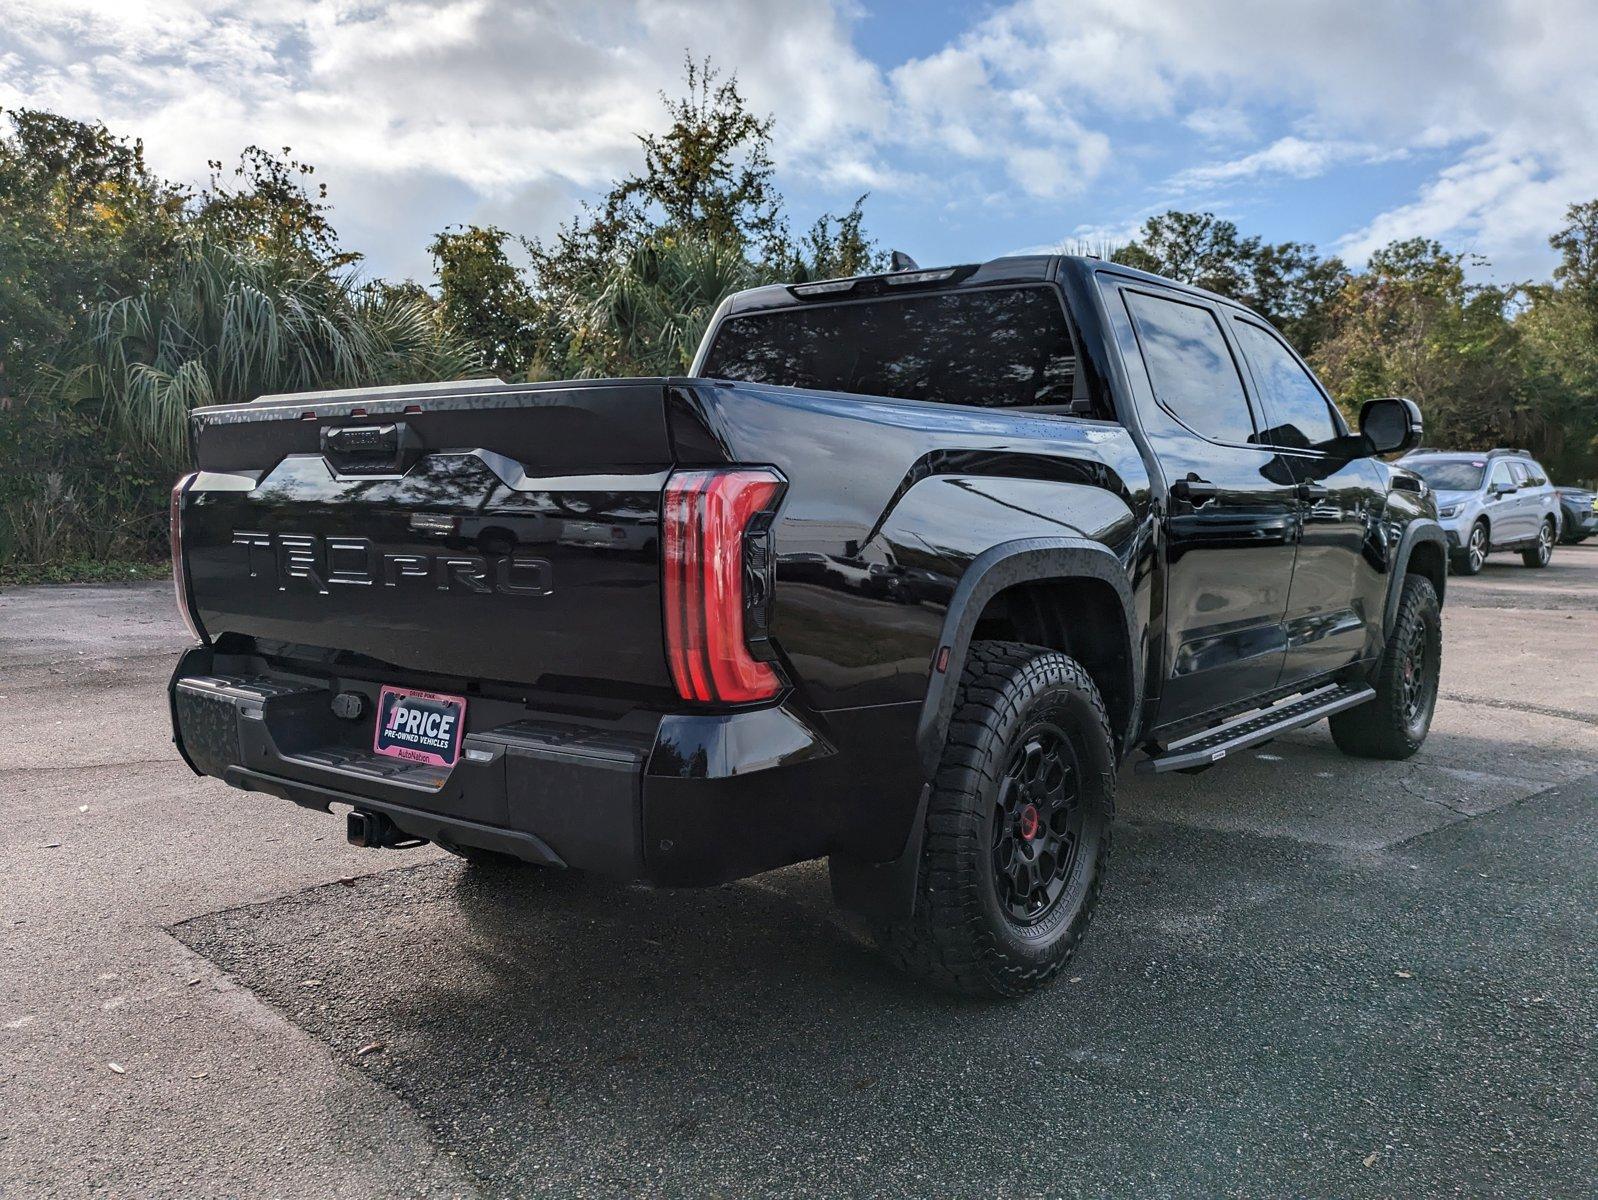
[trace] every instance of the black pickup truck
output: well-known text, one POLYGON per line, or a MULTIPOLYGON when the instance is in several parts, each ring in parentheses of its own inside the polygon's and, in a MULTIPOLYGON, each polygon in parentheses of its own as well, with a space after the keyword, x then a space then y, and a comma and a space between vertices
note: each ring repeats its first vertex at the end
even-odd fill
POLYGON ((972 994, 1021 994, 1055 975, 1084 933, 1105 878, 1117 771, 1138 751, 1147 770, 1204 770, 1231 752, 1325 717, 1346 753, 1397 760, 1415 752, 1428 730, 1437 694, 1446 546, 1425 484, 1379 459, 1416 443, 1421 414, 1407 399, 1369 400, 1351 433, 1309 370, 1264 320, 1223 298, 1088 257, 1011 257, 979 265, 749 290, 721 306, 688 377, 515 384, 494 380, 268 397, 193 414, 195 471, 173 490, 176 591, 198 643, 181 657, 169 690, 177 747, 195 771, 315 809, 347 804, 350 840, 370 847, 432 841, 472 862, 511 860, 667 886, 710 885, 826 855, 837 902, 867 917, 891 957, 927 980, 972 994))

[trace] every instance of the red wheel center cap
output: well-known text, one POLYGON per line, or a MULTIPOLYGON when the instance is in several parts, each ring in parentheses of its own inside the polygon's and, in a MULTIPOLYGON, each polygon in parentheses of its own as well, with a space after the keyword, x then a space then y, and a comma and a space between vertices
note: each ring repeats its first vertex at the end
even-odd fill
POLYGON ((1038 810, 1033 804, 1027 804, 1020 814, 1020 832, 1023 839, 1030 841, 1037 835, 1040 821, 1038 810))

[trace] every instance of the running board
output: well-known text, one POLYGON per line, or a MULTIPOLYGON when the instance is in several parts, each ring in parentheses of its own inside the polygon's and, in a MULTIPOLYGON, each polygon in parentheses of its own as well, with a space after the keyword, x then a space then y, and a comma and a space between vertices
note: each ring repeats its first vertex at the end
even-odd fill
POLYGON ((1376 692, 1370 686, 1332 684, 1304 695, 1279 702, 1264 710, 1244 714, 1218 726, 1179 739, 1137 763, 1137 771, 1144 773, 1160 773, 1208 766, 1234 752, 1269 740, 1285 732, 1305 726, 1373 699, 1376 692))

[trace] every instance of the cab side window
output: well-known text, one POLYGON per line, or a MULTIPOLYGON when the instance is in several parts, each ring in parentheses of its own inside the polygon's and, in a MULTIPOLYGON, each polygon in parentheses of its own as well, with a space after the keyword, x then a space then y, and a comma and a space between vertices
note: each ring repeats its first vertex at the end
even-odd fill
POLYGON ((1264 431, 1263 440, 1274 445, 1290 448, 1313 448, 1339 435, 1340 431, 1329 402, 1314 380, 1276 336, 1264 328, 1249 321, 1234 319, 1233 326, 1264 408, 1269 428, 1264 431))
POLYGON ((1126 289, 1123 294, 1134 325, 1155 399, 1183 426, 1202 437, 1221 443, 1246 444, 1255 440, 1255 427, 1240 375, 1215 314, 1206 307, 1126 289))

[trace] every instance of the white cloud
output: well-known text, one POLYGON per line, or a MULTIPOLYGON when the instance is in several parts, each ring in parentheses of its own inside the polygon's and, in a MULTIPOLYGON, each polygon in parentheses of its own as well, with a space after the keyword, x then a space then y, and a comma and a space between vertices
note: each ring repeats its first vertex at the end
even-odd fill
POLYGON ((1210 141, 1237 141, 1252 137, 1255 131, 1255 122, 1239 107, 1223 105, 1191 109, 1182 119, 1182 126, 1210 141))
POLYGON ((660 92, 677 92, 685 53, 712 57, 719 69, 734 70, 756 110, 781 113, 775 148, 781 168, 794 174, 826 174, 871 187, 898 176, 872 152, 867 130, 880 123, 885 94, 879 71, 853 51, 848 21, 828 4, 792 5, 776 0, 592 0, 576 7, 553 0, 446 0, 374 6, 349 0, 223 0, 219 3, 148 0, 6 0, 8 21, 0 32, 0 107, 37 106, 95 119, 144 138, 152 165, 175 178, 192 178, 208 158, 231 160, 244 145, 290 146, 329 183, 341 227, 363 227, 378 267, 425 274, 422 245, 445 221, 417 197, 454 198, 447 220, 478 220, 484 212, 515 212, 527 233, 547 233, 586 196, 639 163, 636 131, 661 124, 660 92))
POLYGON ((1547 256, 1541 241, 1559 222, 1565 204, 1598 195, 1598 6, 1587 0, 1487 0, 1464 8, 1439 1, 1400 4, 1376 0, 1016 0, 942 52, 941 70, 971 96, 1029 90, 1037 108, 1067 131, 1120 126, 1117 150, 1098 161, 1102 169, 1127 168, 1139 160, 1137 140, 1179 123, 1201 137, 1245 136, 1270 114, 1293 129, 1227 161, 1196 164, 1171 173, 1164 188, 1168 203, 1190 202, 1192 188, 1317 176, 1351 163, 1385 160, 1424 150, 1448 160, 1413 199, 1367 219, 1357 218, 1341 249, 1360 255, 1389 237, 1422 234, 1472 244, 1509 274, 1533 272, 1547 256), (1255 113, 1235 122, 1224 114, 1255 113))
POLYGON ((1139 207, 1266 195, 1273 182, 1330 177, 1361 164, 1411 153, 1438 165, 1413 195, 1383 211, 1360 210, 1354 195, 1341 250, 1357 257, 1392 236, 1431 235, 1491 255, 1508 274, 1533 273, 1566 204, 1598 194, 1598 7, 1589 0, 1482 0, 1465 8, 1440 0, 1019 0, 993 9, 930 53, 898 64, 873 64, 854 46, 855 0, 395 0, 0 0, 0 106, 37 105, 96 119, 144 138, 155 166, 180 178, 251 143, 293 147, 330 185, 341 229, 384 270, 425 272, 424 241, 447 221, 500 219, 533 234, 548 232, 577 202, 638 162, 635 130, 659 125, 659 91, 675 92, 685 51, 735 70, 756 109, 778 115, 776 153, 783 179, 826 189, 845 203, 856 190, 894 193, 942 212, 1040 211, 1057 202, 1119 231, 1126 213, 1093 209, 1094 197, 1117 189, 1139 207))
POLYGON ((1334 141, 1312 141, 1288 134, 1261 149, 1235 159, 1188 168, 1173 176, 1169 183, 1172 188, 1181 191, 1274 176, 1308 180, 1323 174, 1333 166, 1355 159, 1368 161, 1375 157, 1383 157, 1372 147, 1365 144, 1334 141))

